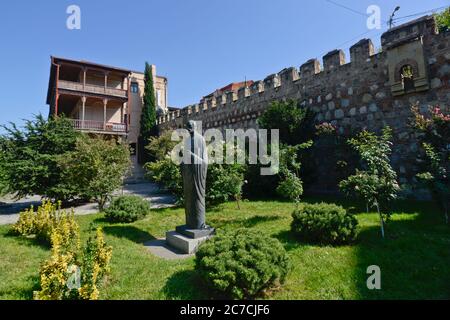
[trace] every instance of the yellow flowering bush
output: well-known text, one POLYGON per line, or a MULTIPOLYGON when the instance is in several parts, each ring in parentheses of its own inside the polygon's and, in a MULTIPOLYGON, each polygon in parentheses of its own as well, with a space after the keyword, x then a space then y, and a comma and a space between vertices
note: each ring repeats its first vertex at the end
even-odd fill
MULTIPOLYGON (((40 272, 40 277, 41 291, 34 291, 34 300, 59 300, 68 299, 76 297, 76 291, 68 286, 68 282, 70 266, 75 265, 76 259, 76 253, 71 250, 67 250, 63 243, 65 242, 62 235, 58 233, 58 229, 54 229, 51 236, 52 248, 52 253, 50 258, 42 264, 40 272)), ((73 242, 79 244, 78 238, 73 242)), ((74 249, 75 246, 71 248, 74 249)))
POLYGON ((52 245, 52 256, 42 265, 40 273, 41 290, 34 292, 34 299, 39 300, 61 300, 70 299, 97 300, 99 296, 98 286, 104 277, 110 270, 109 265, 112 254, 112 247, 106 245, 101 228, 98 228, 94 237, 89 238, 82 252, 80 253, 79 239, 75 239, 70 243, 64 242, 62 234, 58 233, 58 229, 54 229, 51 237, 52 245))
POLYGON ((110 270, 109 265, 112 254, 112 248, 105 243, 104 236, 101 228, 97 229, 94 236, 89 238, 81 251, 79 227, 74 218, 74 213, 73 209, 69 212, 61 209, 61 201, 56 204, 49 201, 44 201, 35 211, 33 207, 20 213, 19 221, 12 227, 14 232, 23 236, 33 236, 52 245, 50 258, 43 263, 40 270, 40 279, 41 291, 34 291, 34 300, 56 300, 77 299, 94 300, 99 298, 98 286, 110 270))
POLYGON ((73 209, 69 212, 61 209, 61 201, 56 204, 48 200, 44 200, 41 206, 39 206, 35 212, 33 205, 32 207, 20 213, 19 219, 16 224, 13 225, 13 231, 18 234, 25 236, 36 236, 36 238, 47 243, 51 244, 52 240, 51 239, 54 229, 58 229, 57 233, 61 234, 61 246, 68 246, 71 239, 77 237, 78 233, 78 226, 74 219, 74 213, 73 209))
POLYGON ((88 239, 83 255, 82 276, 82 282, 83 284, 79 290, 80 297, 81 299, 94 300, 98 299, 99 293, 97 285, 110 270, 109 264, 112 256, 112 247, 106 245, 101 228, 97 228, 95 237, 88 239))

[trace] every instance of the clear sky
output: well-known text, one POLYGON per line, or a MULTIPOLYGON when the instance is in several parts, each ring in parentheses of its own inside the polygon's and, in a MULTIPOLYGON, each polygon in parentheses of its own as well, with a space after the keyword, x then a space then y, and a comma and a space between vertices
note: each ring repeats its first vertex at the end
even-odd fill
POLYGON ((51 55, 90 61, 142 71, 145 61, 157 65, 157 73, 169 78, 169 106, 182 107, 198 102, 201 97, 231 82, 247 80, 259 80, 286 67, 298 67, 310 58, 320 58, 327 52, 337 48, 343 48, 349 61, 348 48, 362 38, 370 37, 378 47, 380 34, 386 30, 386 21, 396 5, 402 7, 396 16, 401 17, 418 13, 450 4, 450 0, 395 0, 333 0, 338 6, 326 0, 163 0, 58 0, 34 1, 16 0, 0 2, 0 71, 0 125, 10 121, 21 123, 21 119, 28 119, 38 113, 48 114, 46 99, 51 55), (381 8, 382 30, 368 30, 364 14, 370 5, 377 5, 381 8), (67 30, 67 7, 74 4, 81 8, 81 30, 67 30))

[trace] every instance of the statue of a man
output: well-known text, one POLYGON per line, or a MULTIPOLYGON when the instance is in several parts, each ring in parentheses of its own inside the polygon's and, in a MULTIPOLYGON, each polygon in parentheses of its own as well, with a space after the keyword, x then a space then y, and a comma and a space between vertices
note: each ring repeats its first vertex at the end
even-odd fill
POLYGON ((196 122, 190 120, 187 125, 187 129, 190 134, 189 138, 185 139, 183 152, 184 156, 181 167, 183 182, 184 198, 186 218, 186 224, 185 229, 192 229, 203 230, 210 229, 205 222, 205 204, 206 182, 208 159, 206 143, 202 135, 197 130, 196 122))

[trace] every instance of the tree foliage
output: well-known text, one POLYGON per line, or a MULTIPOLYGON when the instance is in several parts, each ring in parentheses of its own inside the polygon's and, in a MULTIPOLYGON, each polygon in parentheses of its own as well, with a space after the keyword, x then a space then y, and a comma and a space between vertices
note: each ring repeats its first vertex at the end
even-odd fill
POLYGON ((0 179, 9 192, 14 193, 18 199, 29 195, 36 195, 63 200, 71 200, 76 192, 70 184, 68 184, 58 163, 59 156, 73 149, 80 134, 74 130, 71 123, 63 117, 51 118, 47 121, 42 115, 38 115, 32 120, 27 120, 22 130, 13 123, 9 126, 3 126, 7 133, 0 137, 1 160, 0 165, 0 179))
POLYGON ((144 77, 145 84, 143 100, 143 106, 141 115, 140 126, 140 140, 141 148, 139 148, 143 162, 149 161, 149 153, 144 147, 148 141, 150 137, 157 135, 156 116, 156 97, 155 93, 152 68, 146 61, 144 77))
POLYGON ((444 114, 439 107, 430 108, 428 116, 422 115, 417 106, 412 106, 412 112, 414 116, 412 125, 417 132, 423 148, 423 156, 419 159, 422 172, 417 175, 418 177, 430 191, 434 200, 441 208, 445 216, 446 223, 448 223, 448 212, 450 205, 450 114, 444 114))
POLYGON ((308 108, 304 108, 295 100, 289 100, 285 101, 274 101, 258 119, 258 123, 261 128, 268 129, 279 129, 279 134, 281 143, 292 145, 296 145, 307 141, 311 139, 314 131, 313 113, 308 108))
POLYGON ((384 222, 385 218, 389 218, 389 211, 383 212, 380 208, 386 206, 388 202, 397 198, 397 194, 400 188, 397 182, 397 177, 396 173, 391 166, 389 157, 391 153, 392 142, 390 141, 392 137, 392 132, 390 127, 384 128, 381 136, 378 136, 373 133, 364 130, 355 137, 347 141, 358 153, 362 161, 362 170, 357 169, 355 174, 340 182, 339 185, 342 191, 348 194, 353 194, 362 199, 372 207, 376 207, 379 212, 382 232, 384 238, 384 222))
POLYGON ((168 131, 163 133, 159 136, 154 136, 149 138, 149 143, 146 147, 149 153, 150 158, 156 160, 156 161, 163 160, 173 149, 176 146, 177 142, 171 140, 171 132, 168 131))
POLYGON ((280 181, 277 187, 277 193, 281 196, 297 203, 300 201, 300 197, 303 193, 303 183, 299 173, 302 165, 298 155, 300 151, 310 148, 313 145, 312 140, 304 143, 293 146, 285 145, 281 145, 280 156, 280 166, 279 171, 280 181))
POLYGON ((128 172, 130 165, 130 152, 128 146, 123 143, 118 143, 113 140, 107 140, 99 137, 97 138, 84 137, 77 140, 74 150, 65 154, 59 158, 59 166, 63 171, 66 181, 76 189, 79 194, 86 198, 95 199, 98 203, 101 211, 114 190, 116 190, 123 184, 123 179, 128 172))
POLYGON ((443 11, 442 12, 435 15, 436 20, 438 28, 439 28, 440 32, 444 32, 450 30, 450 6, 443 11))
MULTIPOLYGON (((209 204, 216 204, 232 200, 239 200, 242 195, 242 188, 244 184, 244 179, 245 165, 239 164, 228 164, 216 163, 210 158, 209 160, 206 184, 206 202, 209 204)), ((181 167, 173 162, 170 156, 173 146, 170 136, 164 134, 156 138, 151 139, 151 143, 148 147, 157 158, 157 160, 146 163, 147 176, 152 180, 165 186, 167 190, 173 192, 182 203, 183 199, 183 182, 181 172, 181 167)), ((225 155, 227 146, 223 143, 223 151, 225 155)))
MULTIPOLYGON (((260 197, 275 196, 280 195, 293 201, 298 200, 303 191, 303 182, 312 180, 311 173, 315 170, 308 165, 312 163, 310 154, 303 151, 309 148, 305 145, 310 142, 314 133, 314 118, 311 110, 300 105, 298 101, 295 100, 279 101, 273 101, 258 119, 258 123, 261 128, 269 130, 279 130, 280 146, 279 154, 280 156, 280 169, 278 175, 260 176, 261 165, 249 165, 246 174, 246 179, 248 182, 245 186, 246 195, 260 197), (304 164, 306 170, 300 170, 300 163, 304 164)), ((272 152, 277 152, 277 150, 272 150, 272 146, 268 146, 268 150, 272 152)))

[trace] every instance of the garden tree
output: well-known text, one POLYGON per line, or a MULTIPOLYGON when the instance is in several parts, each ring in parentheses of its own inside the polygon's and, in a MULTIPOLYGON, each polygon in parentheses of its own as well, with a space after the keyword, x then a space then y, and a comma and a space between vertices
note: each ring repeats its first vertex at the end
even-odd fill
POLYGON ((258 119, 259 128, 269 129, 279 129, 280 142, 289 145, 296 145, 307 141, 312 138, 314 131, 313 113, 310 109, 303 107, 295 100, 289 100, 285 101, 273 101, 270 105, 258 119))
POLYGON ((450 7, 448 8, 445 9, 445 10, 438 14, 435 14, 436 21, 440 32, 444 32, 450 30, 450 7))
POLYGON ((130 167, 130 153, 128 145, 124 143, 119 143, 112 139, 108 140, 100 137, 93 138, 89 137, 82 137, 77 140, 74 150, 58 158, 58 167, 63 171, 65 178, 77 191, 81 195, 85 198, 94 199, 99 205, 100 210, 103 210, 105 204, 113 192, 121 186, 124 178, 130 167))
POLYGON ((304 150, 310 148, 313 144, 312 140, 304 143, 293 146, 285 145, 281 145, 280 156, 280 164, 279 171, 280 181, 277 188, 277 193, 281 196, 293 201, 298 205, 300 197, 303 193, 303 184, 300 176, 301 162, 298 158, 298 154, 300 150, 304 150))
POLYGON ((414 116, 412 126, 419 133, 418 137, 423 147, 424 155, 419 161, 423 171, 416 176, 427 186, 430 191, 434 200, 440 207, 444 213, 446 223, 448 223, 448 213, 450 205, 450 113, 444 114, 439 107, 430 108, 430 115, 427 117, 421 114, 417 106, 412 106, 412 112, 414 116))
POLYGON ((380 221, 382 237, 384 237, 384 225, 390 214, 384 210, 387 203, 396 198, 400 188, 397 182, 397 176, 390 164, 389 157, 391 153, 392 142, 390 141, 392 137, 392 130, 388 127, 384 127, 381 137, 365 130, 360 133, 354 138, 350 139, 348 142, 358 153, 363 163, 363 170, 356 170, 355 174, 340 182, 339 186, 341 190, 347 194, 353 194, 361 198, 372 207, 376 207, 380 217, 380 221))
MULTIPOLYGON (((7 181, 4 167, 5 163, 5 152, 3 149, 2 145, 0 145, 0 196, 6 194, 7 192, 8 187, 7 186, 7 181)), ((1 139, 0 141, 1 143, 1 139)))
POLYGON ((359 156, 351 146, 347 143, 348 139, 354 136, 355 132, 347 127, 345 131, 340 132, 336 126, 328 122, 323 122, 315 126, 314 145, 311 151, 311 163, 321 170, 314 170, 314 181, 318 181, 322 189, 331 190, 336 190, 339 182, 354 173, 354 169, 359 162, 359 156))
POLYGON ((155 136, 158 134, 156 123, 156 99, 153 78, 152 67, 146 61, 144 78, 145 84, 143 100, 143 105, 140 124, 140 134, 139 141, 140 149, 139 154, 140 162, 143 163, 150 161, 149 152, 144 147, 148 141, 150 137, 155 136))
MULTIPOLYGON (((296 100, 279 101, 273 101, 258 119, 258 123, 261 128, 269 130, 278 128, 279 132, 280 142, 286 146, 296 146, 308 142, 313 138, 314 130, 313 112, 309 109, 301 106, 296 100)), ((286 187, 289 188, 289 184, 299 191, 299 183, 302 179, 306 183, 313 180, 314 172, 315 168, 312 164, 311 154, 302 152, 305 148, 296 148, 297 152, 296 156, 301 162, 305 164, 305 170, 301 171, 300 176, 296 176, 292 171, 281 170, 281 174, 272 176, 262 176, 259 174, 261 165, 249 165, 245 178, 248 182, 245 186, 246 195, 254 196, 266 196, 271 192, 276 196, 275 192, 278 188, 282 189, 286 187), (282 179, 283 183, 279 186, 282 179)), ((296 199, 295 195, 292 199, 296 199)))
POLYGON ((207 183, 207 200, 209 204, 216 204, 225 202, 232 199, 236 200, 239 210, 240 208, 239 201, 241 200, 242 194, 242 188, 244 184, 244 175, 245 167, 240 164, 213 164, 208 168, 207 183))
MULTIPOLYGON (((244 184, 244 179, 245 165, 239 164, 225 164, 215 163, 210 159, 208 170, 206 185, 206 200, 207 204, 212 205, 228 201, 231 199, 238 201, 238 206, 242 193, 242 188, 244 184)), ((166 189, 174 193, 181 203, 183 200, 183 186, 180 166, 173 162, 169 154, 165 152, 153 153, 158 157, 166 154, 162 158, 146 163, 144 167, 146 168, 148 177, 152 180, 165 186, 166 189)), ((154 146, 161 146, 162 149, 171 150, 168 137, 163 135, 159 137, 152 139, 150 149, 153 149, 154 146)), ((223 154, 226 154, 226 145, 223 144, 223 154)))
POLYGON ((172 132, 168 131, 163 133, 159 136, 154 136, 149 138, 149 143, 146 147, 147 150, 151 159, 153 159, 157 161, 162 160, 168 155, 169 155, 172 150, 176 146, 177 142, 171 140, 171 133, 172 132))
POLYGON ((52 117, 46 121, 42 115, 38 115, 32 120, 26 121, 24 126, 21 130, 13 123, 9 126, 3 126, 7 133, 0 137, 1 155, 0 174, 3 178, 3 183, 11 193, 15 193, 17 199, 29 195, 39 195, 65 201, 72 199, 76 196, 76 191, 71 185, 67 184, 64 176, 57 163, 58 156, 62 155, 74 148, 76 141, 80 134, 74 130, 71 123, 63 117, 52 117))

